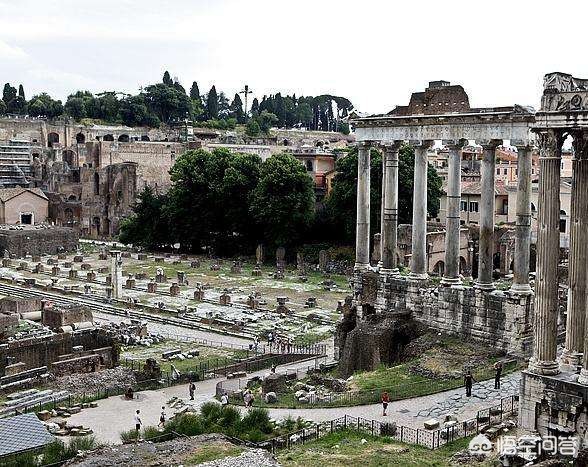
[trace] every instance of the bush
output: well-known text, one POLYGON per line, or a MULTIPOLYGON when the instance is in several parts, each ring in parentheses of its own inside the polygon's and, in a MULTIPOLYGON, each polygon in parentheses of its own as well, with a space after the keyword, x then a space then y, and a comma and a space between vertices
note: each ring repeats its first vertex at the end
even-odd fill
POLYGON ((220 418, 221 418, 222 414, 222 406, 217 402, 207 402, 201 406, 200 412, 202 416, 207 422, 212 423, 217 423, 220 418))
POLYGON ((218 421, 218 424, 222 427, 227 428, 236 427, 240 424, 241 420, 241 413, 239 409, 235 407, 229 406, 222 408, 221 417, 218 421))
POLYGON ((163 433, 160 429, 154 426, 149 426, 144 428, 143 433, 143 439, 146 440, 151 440, 162 437, 163 433))
POLYGON ((166 425, 164 432, 170 433, 171 432, 175 432, 182 435, 189 436, 196 436, 208 432, 206 425, 202 417, 198 415, 188 414, 181 414, 183 415, 177 416, 166 425))
POLYGON ((273 429, 273 425, 270 420, 269 413, 267 409, 259 408, 252 408, 243 418, 241 422, 242 432, 248 432, 252 431, 259 430, 263 433, 268 434, 272 433, 273 429))
POLYGON ((122 431, 120 434, 121 441, 123 441, 123 443, 130 442, 134 442, 137 438, 137 431, 134 429, 129 429, 131 430, 122 431))

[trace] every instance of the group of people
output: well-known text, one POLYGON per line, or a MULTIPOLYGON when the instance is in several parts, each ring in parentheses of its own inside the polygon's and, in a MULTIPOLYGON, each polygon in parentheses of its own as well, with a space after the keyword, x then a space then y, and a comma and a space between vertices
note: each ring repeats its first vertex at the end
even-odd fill
POLYGON ((282 353, 291 353, 292 343, 290 338, 277 336, 274 332, 269 332, 267 338, 270 351, 273 349, 282 353))
MULTIPOLYGON (((139 438, 139 433, 143 425, 143 423, 140 414, 140 409, 137 409, 134 418, 135 428, 136 432, 136 436, 135 441, 137 442, 139 438)), ((158 428, 164 428, 167 420, 167 416, 165 406, 162 405, 159 419, 158 428)))

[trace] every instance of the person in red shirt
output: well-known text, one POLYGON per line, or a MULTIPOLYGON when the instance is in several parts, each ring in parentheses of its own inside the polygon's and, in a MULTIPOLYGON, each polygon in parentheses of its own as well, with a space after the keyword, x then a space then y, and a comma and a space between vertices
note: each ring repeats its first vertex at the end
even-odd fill
POLYGON ((387 416, 386 410, 387 412, 388 403, 391 401, 387 392, 383 392, 382 395, 381 399, 383 408, 383 416, 387 416))

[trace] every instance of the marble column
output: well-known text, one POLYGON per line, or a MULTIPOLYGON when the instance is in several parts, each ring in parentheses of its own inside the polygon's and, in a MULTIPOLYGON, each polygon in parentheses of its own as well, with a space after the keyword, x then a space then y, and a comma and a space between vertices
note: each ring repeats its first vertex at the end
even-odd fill
POLYGON ((356 255, 355 270, 363 270, 368 268, 370 263, 369 252, 370 238, 370 145, 366 142, 358 142, 358 165, 357 188, 357 206, 356 229, 356 255))
POLYGON ((448 172, 446 216, 445 257, 444 275, 441 281, 442 285, 448 286, 461 284, 459 273, 460 235, 460 213, 461 191, 461 153, 463 146, 468 142, 463 140, 457 140, 446 143, 449 150, 448 172))
POLYGON ((481 188, 480 225, 479 249, 478 276, 475 286, 480 289, 489 291, 494 289, 493 274, 494 234, 495 198, 495 150, 503 142, 500 140, 491 140, 482 143, 483 153, 481 167, 481 188))
POLYGON ((582 355, 584 351, 584 334, 586 306, 587 302, 586 291, 588 251, 588 158, 587 150, 588 142, 588 133, 579 131, 573 133, 574 143, 574 153, 572 178, 570 224, 569 272, 568 277, 569 282, 565 348, 561 358, 561 363, 579 367, 582 363, 582 355))
POLYGON ((410 263, 410 273, 409 278, 414 279, 424 279, 428 278, 427 257, 427 176, 428 166, 427 153, 429 148, 433 145, 434 141, 430 140, 426 140, 415 146, 413 190, 412 241, 412 253, 410 263))
POLYGON ((528 145, 519 145, 517 148, 517 190, 516 213, 515 240, 514 271, 513 283, 509 291, 523 295, 529 295, 533 293, 529 283, 530 248, 531 242, 531 189, 532 147, 528 145))
POLYGON ((384 249, 383 239, 385 227, 385 218, 386 176, 386 169, 387 171, 385 154, 386 150, 386 145, 381 146, 382 152, 382 179, 381 184, 380 221, 380 228, 379 259, 377 267, 380 269, 383 267, 383 263, 384 249))
POLYGON ((383 188, 384 200, 382 230, 381 231, 381 242, 382 248, 381 253, 382 265, 380 272, 386 274, 398 274, 396 254, 397 242, 398 212, 398 153, 402 142, 398 141, 384 147, 383 155, 384 167, 383 188))
POLYGON ((559 225, 560 215, 560 179, 561 149, 564 137, 558 130, 545 130, 538 132, 540 155, 540 167, 538 209, 537 264, 537 271, 535 287, 534 334, 534 343, 533 354, 529 362, 529 371, 539 374, 552 375, 559 373, 559 367, 556 361, 557 338, 558 298, 558 272, 560 237, 559 225))

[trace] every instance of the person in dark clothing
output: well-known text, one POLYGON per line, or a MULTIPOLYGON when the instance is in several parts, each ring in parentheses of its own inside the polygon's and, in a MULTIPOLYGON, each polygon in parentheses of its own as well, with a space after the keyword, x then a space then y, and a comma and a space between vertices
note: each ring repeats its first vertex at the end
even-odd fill
POLYGON ((192 382, 190 382, 189 388, 190 400, 194 400, 195 388, 196 390, 195 384, 192 382))
POLYGON ((496 389, 500 389, 500 380, 503 367, 503 365, 501 361, 497 361, 494 365, 495 373, 495 383, 494 388, 496 389))
POLYGON ((467 371, 464 377, 464 382, 466 391, 466 395, 467 397, 471 397, 472 387, 474 380, 472 373, 471 375, 471 370, 467 370, 467 371))

